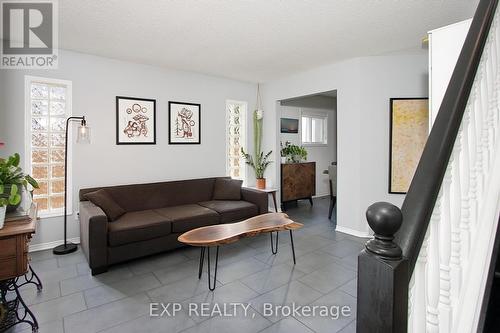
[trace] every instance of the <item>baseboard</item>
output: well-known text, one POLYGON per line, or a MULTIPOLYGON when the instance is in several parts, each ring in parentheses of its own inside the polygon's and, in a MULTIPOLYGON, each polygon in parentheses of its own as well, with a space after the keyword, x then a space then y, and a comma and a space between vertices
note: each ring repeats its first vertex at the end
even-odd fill
POLYGON ((361 231, 353 229, 345 227, 344 227, 337 225, 335 230, 344 233, 349 234, 353 236, 364 238, 370 238, 372 237, 369 233, 363 232, 359 232, 361 231))
MULTIPOLYGON (((50 242, 45 243, 35 244, 29 246, 29 252, 35 252, 44 250, 51 249, 59 245, 64 244, 64 240, 59 240, 50 242)), ((80 242, 80 237, 74 237, 76 238, 71 238, 67 241, 77 244, 81 243, 80 242)))

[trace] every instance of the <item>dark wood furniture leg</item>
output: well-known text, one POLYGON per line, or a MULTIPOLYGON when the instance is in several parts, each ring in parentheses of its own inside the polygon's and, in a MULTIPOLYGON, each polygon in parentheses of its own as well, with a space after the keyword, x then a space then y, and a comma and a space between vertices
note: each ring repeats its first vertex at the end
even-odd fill
POLYGON ((313 205, 313 201, 312 197, 310 197, 308 198, 311 205, 312 207, 313 205))

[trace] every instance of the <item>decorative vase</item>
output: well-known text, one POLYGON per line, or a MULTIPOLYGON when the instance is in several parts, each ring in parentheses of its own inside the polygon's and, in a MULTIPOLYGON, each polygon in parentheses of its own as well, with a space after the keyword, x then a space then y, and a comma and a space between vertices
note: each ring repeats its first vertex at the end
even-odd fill
POLYGON ((265 189, 266 187, 266 179, 264 178, 257 178, 256 181, 256 185, 257 189, 265 189))
POLYGON ((0 228, 1 230, 4 226, 5 217, 6 211, 6 206, 1 206, 0 209, 0 228))

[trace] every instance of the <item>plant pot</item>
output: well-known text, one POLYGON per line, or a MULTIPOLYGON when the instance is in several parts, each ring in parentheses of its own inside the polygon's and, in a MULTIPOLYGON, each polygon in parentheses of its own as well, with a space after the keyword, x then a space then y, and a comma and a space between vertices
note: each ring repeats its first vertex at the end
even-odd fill
MULTIPOLYGON (((6 206, 6 212, 9 213, 16 211, 19 206, 21 205, 22 201, 15 205, 10 205, 10 204, 6 206)), ((8 198, 8 194, 5 193, 10 193, 11 189, 11 185, 5 185, 4 190, 4 197, 8 198)), ((20 185, 16 185, 18 186, 18 192, 21 196, 21 199, 23 196, 24 186, 20 185)))
POLYGON ((5 216, 6 212, 6 208, 5 206, 1 206, 0 209, 0 228, 1 230, 4 226, 5 216))
POLYGON ((265 189, 266 187, 266 179, 264 178, 257 178, 256 181, 256 188, 259 189, 265 189))

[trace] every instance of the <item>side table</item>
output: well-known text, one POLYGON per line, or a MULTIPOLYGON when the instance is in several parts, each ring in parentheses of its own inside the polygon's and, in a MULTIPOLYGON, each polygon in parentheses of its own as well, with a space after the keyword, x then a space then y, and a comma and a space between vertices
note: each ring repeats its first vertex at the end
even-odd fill
POLYGON ((29 242, 36 229, 37 217, 36 205, 32 205, 25 215, 7 214, 4 227, 0 231, 0 248, 2 248, 0 255, 0 332, 3 332, 20 323, 28 323, 31 327, 33 332, 38 332, 38 323, 34 315, 24 301, 20 293, 19 288, 26 284, 35 284, 40 292, 42 288, 42 283, 32 268, 29 264, 28 254, 29 242))
POLYGON ((277 189, 273 188, 270 188, 260 189, 256 187, 249 187, 249 188, 260 191, 270 194, 271 194, 273 200, 275 211, 276 212, 278 212, 277 204, 276 199, 276 195, 277 189))

